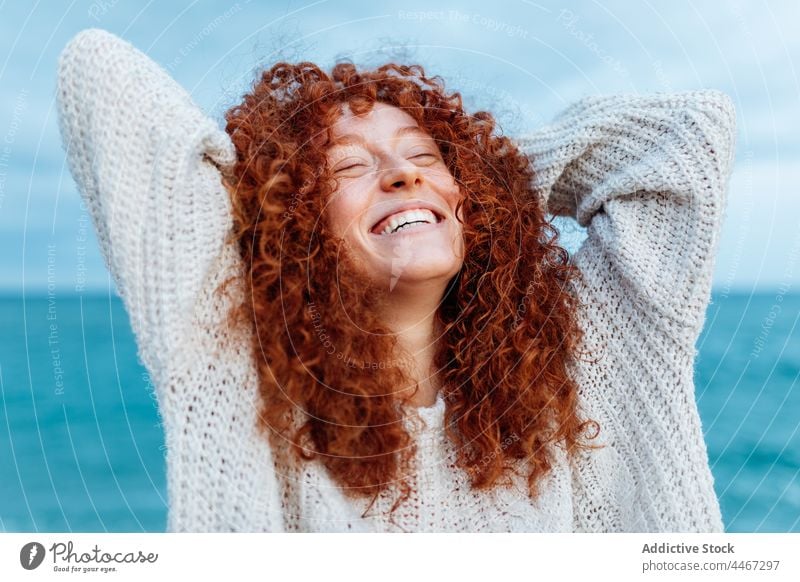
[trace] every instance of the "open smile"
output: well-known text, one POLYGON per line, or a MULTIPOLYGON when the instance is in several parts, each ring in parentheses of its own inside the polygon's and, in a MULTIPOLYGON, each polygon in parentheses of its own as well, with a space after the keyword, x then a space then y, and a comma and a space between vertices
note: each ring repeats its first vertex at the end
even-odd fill
POLYGON ((415 222, 407 223, 393 232, 377 234, 379 233, 370 232, 370 236, 379 240, 383 239, 390 240, 395 240, 400 237, 421 235, 429 233, 434 233, 446 227, 444 223, 444 219, 434 223, 426 222, 415 222))

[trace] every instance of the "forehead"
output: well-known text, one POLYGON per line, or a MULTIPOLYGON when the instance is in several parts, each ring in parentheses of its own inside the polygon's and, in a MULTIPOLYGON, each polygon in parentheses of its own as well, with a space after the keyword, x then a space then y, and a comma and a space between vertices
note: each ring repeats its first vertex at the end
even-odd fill
POLYGON ((384 103, 376 102, 368 113, 361 115, 355 115, 346 104, 342 106, 340 114, 331 126, 331 147, 338 145, 344 145, 361 141, 381 141, 404 136, 431 137, 417 123, 411 115, 396 107, 384 103))

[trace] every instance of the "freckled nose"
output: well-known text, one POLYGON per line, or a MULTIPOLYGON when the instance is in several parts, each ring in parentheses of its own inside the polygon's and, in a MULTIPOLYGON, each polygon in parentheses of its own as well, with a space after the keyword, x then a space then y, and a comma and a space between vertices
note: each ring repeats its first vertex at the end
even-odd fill
POLYGON ((422 184, 422 176, 417 166, 409 161, 402 158, 393 158, 392 160, 388 160, 385 168, 381 169, 380 186, 385 191, 392 191, 405 188, 415 188, 422 184))

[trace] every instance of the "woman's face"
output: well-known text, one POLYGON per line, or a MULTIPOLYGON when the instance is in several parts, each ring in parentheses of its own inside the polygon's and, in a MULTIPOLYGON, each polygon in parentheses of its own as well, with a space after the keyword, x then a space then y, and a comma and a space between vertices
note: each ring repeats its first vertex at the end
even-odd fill
POLYGON ((463 240, 462 227, 455 217, 456 206, 460 199, 460 190, 442 157, 435 141, 407 113, 393 106, 376 102, 368 114, 356 117, 346 105, 332 128, 333 141, 327 153, 329 168, 339 183, 326 208, 329 224, 335 235, 343 238, 356 264, 375 283, 390 291, 397 287, 408 289, 421 286, 445 285, 459 271, 463 261, 463 240))

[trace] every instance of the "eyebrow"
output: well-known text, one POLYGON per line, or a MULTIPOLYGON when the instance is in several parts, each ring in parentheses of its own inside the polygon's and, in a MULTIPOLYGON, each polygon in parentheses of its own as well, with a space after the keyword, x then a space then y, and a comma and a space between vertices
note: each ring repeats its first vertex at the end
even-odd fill
MULTIPOLYGON (((340 145, 354 144, 364 145, 364 140, 361 136, 353 134, 347 134, 334 139, 330 142, 329 147, 339 146, 340 145)), ((418 126, 405 126, 400 128, 395 132, 394 136, 399 137, 407 135, 415 135, 426 138, 430 138, 430 135, 418 126)))

